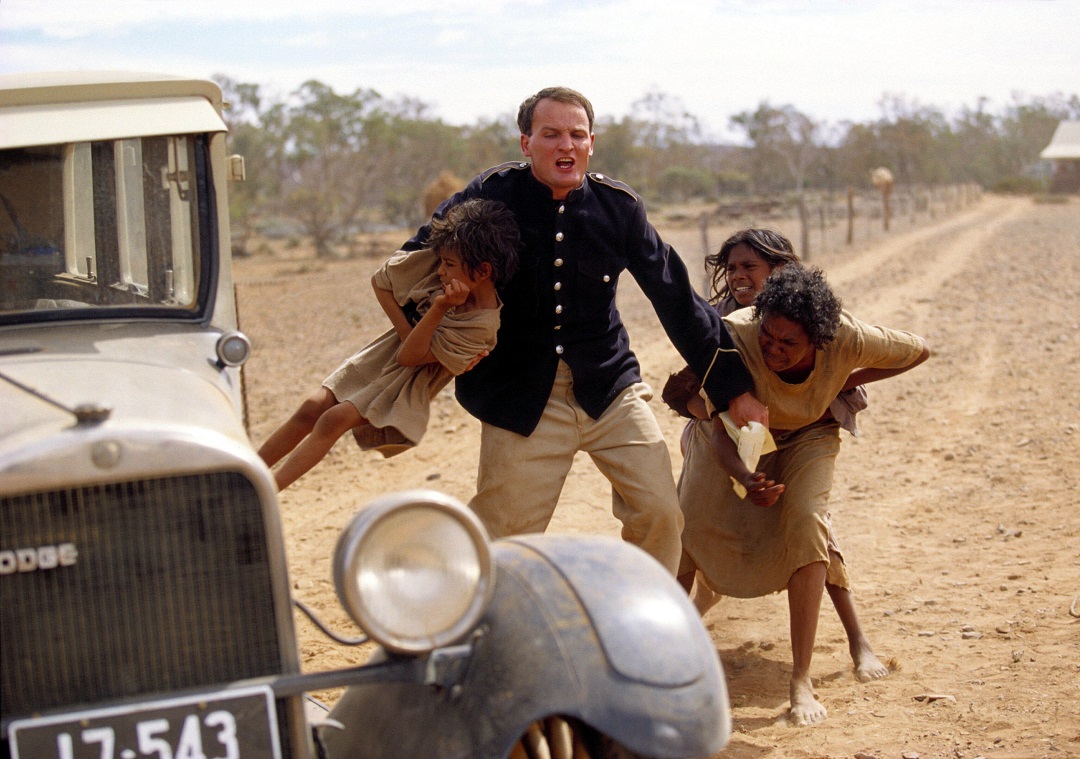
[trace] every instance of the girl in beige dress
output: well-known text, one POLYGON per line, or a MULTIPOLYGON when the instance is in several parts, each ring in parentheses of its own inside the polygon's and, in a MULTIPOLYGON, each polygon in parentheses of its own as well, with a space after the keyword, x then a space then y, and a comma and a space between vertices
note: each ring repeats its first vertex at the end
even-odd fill
POLYGON ((827 506, 836 454, 839 449, 839 424, 828 409, 838 394, 846 389, 901 374, 926 360, 930 351, 924 339, 910 333, 866 324, 842 310, 821 272, 790 264, 771 273, 753 308, 736 311, 724 320, 755 383, 755 394, 769 409, 770 430, 778 450, 763 456, 753 473, 743 466, 721 421, 696 425, 688 447, 678 491, 685 518, 680 580, 688 590, 698 569, 711 589, 722 595, 752 598, 786 589, 788 593, 793 661, 790 719, 796 724, 812 724, 826 717, 826 710, 813 695, 809 673, 821 598, 827 581, 845 588, 849 585, 842 561, 830 550, 827 506), (746 500, 736 495, 729 478, 734 478, 748 490, 746 500))
MULTIPOLYGON (((746 228, 731 235, 721 246, 718 252, 705 258, 706 269, 711 272, 711 302, 721 316, 727 316, 739 309, 752 306, 770 273, 786 265, 801 263, 790 241, 777 231, 765 228, 746 228)), ((861 625, 850 586, 834 583, 832 579, 848 580, 843 560, 831 529, 831 520, 827 513, 826 518, 830 523, 829 546, 831 568, 826 590, 837 612, 847 636, 855 676, 861 683, 889 676, 889 669, 877 656, 861 625)), ((685 458, 691 437, 698 425, 709 424, 704 399, 697 393, 701 385, 687 368, 670 378, 664 390, 664 397, 679 414, 690 417, 681 436, 681 451, 685 458)), ((841 426, 854 436, 858 435, 855 414, 867 406, 867 393, 861 385, 839 393, 830 405, 829 411, 841 426)), ((711 591, 700 574, 695 579, 693 600, 700 613, 704 614, 722 597, 711 591)))
POLYGON ((427 427, 431 399, 455 376, 467 370, 494 347, 502 303, 496 290, 516 270, 519 235, 513 215, 501 202, 474 199, 453 207, 444 218, 433 222, 428 249, 396 253, 371 278, 376 296, 391 322, 391 329, 341 364, 286 422, 277 428, 259 449, 259 456, 271 467, 288 456, 274 476, 279 490, 288 486, 322 460, 339 438, 351 429, 361 448, 392 456, 418 444, 427 427))

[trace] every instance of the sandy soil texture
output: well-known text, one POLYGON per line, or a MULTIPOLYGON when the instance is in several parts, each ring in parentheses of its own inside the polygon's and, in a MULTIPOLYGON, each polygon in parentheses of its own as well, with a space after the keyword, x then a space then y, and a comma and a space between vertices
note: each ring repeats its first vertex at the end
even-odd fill
MULTIPOLYGON (((895 220, 890 233, 815 257, 850 311, 865 320, 914 331, 931 341, 935 354, 927 364, 901 377, 870 387, 870 408, 860 416, 861 438, 844 434, 832 504, 834 525, 852 571, 859 614, 876 652, 894 671, 880 682, 856 683, 842 627, 825 597, 812 670, 816 694, 829 711, 827 721, 808 729, 785 725, 790 667, 786 597, 782 594, 753 600, 726 599, 703 617, 729 679, 735 734, 723 757, 897 757, 1080 757, 1080 380, 1080 203, 1038 204, 1029 199, 986 196, 962 210, 914 225, 895 220)), ((409 235, 404 231, 375 242, 373 258, 317 261, 304 248, 267 250, 236 263, 242 326, 255 343, 246 373, 251 433, 256 446, 344 358, 386 327, 368 280, 378 261, 409 235)), ((449 389, 435 401, 429 433, 422 447, 390 460, 359 451, 347 435, 320 466, 281 495, 293 590, 338 629, 349 630, 334 595, 328 564, 337 534, 358 507, 387 490, 431 486, 467 501, 474 486, 479 424, 457 406, 449 389)), ((618 535, 607 485, 584 456, 571 472, 551 530, 618 535)), ((629 275, 620 284, 620 304, 645 376, 656 390, 682 364, 629 275)), ((297 619, 305 670, 358 663, 364 652, 333 645, 301 617, 297 619)), ((653 222, 700 276, 700 233, 695 224, 653 222)), ((676 476, 682 463, 677 444, 682 422, 656 399, 654 407, 670 443, 676 476)), ((710 230, 713 248, 736 227, 710 230)))

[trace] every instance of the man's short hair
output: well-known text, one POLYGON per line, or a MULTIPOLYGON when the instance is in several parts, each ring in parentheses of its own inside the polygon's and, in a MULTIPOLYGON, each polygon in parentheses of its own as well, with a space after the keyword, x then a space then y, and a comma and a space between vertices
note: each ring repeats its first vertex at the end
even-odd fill
POLYGON ((550 87, 541 90, 532 96, 523 101, 518 110, 517 123, 522 135, 531 135, 533 114, 538 103, 544 99, 551 99, 561 103, 575 105, 583 108, 587 115, 590 134, 593 130, 594 114, 592 105, 586 97, 575 90, 565 87, 550 87))

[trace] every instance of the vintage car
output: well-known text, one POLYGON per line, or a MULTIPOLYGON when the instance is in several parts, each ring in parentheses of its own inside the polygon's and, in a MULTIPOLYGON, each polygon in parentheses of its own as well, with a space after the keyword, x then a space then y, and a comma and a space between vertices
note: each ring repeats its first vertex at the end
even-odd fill
POLYGON ((691 757, 715 754, 731 732, 727 696, 718 657, 694 609, 675 581, 642 551, 609 537, 529 536, 491 542, 471 511, 433 490, 393 493, 361 507, 339 539, 332 566, 339 599, 359 628, 343 644, 369 639, 379 646, 362 667, 302 672, 294 625, 305 605, 292 597, 275 484, 245 432, 242 367, 252 348, 238 327, 229 253, 228 181, 243 178, 243 158, 227 155, 221 91, 210 81, 135 74, 54 74, 0 76, 0 652, 1 756, 13 759, 185 759, 569 756, 691 757), (305 694, 344 688, 328 712, 305 694))

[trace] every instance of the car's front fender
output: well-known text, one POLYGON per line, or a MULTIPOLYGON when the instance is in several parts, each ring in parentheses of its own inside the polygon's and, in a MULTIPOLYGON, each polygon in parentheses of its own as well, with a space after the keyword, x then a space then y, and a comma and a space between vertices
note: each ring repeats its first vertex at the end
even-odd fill
POLYGON ((473 642, 473 654, 461 682, 449 688, 400 683, 349 688, 329 715, 342 728, 320 728, 330 757, 504 757, 530 723, 554 715, 576 718, 634 752, 651 757, 699 757, 720 751, 731 733, 728 700, 718 656, 692 604, 677 583, 659 564, 639 549, 614 539, 594 536, 522 536, 495 543, 496 575, 495 596, 473 642))

